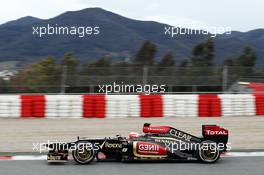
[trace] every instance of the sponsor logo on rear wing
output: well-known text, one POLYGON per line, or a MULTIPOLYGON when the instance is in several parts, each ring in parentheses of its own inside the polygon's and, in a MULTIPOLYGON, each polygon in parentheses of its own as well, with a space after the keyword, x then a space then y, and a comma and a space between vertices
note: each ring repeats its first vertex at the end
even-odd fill
POLYGON ((219 127, 221 126, 213 125, 203 125, 203 133, 205 136, 216 135, 224 135, 228 136, 228 130, 224 128, 219 127))

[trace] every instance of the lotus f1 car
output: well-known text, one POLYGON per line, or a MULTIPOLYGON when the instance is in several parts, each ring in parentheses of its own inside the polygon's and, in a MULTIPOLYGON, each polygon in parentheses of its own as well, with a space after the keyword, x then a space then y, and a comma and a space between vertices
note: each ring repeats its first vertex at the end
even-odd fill
POLYGON ((227 150, 228 130, 215 125, 202 125, 202 137, 198 137, 168 126, 152 126, 146 122, 143 127, 143 133, 145 134, 130 133, 128 138, 117 135, 116 137, 110 138, 110 137, 91 139, 93 138, 80 138, 79 136, 77 141, 68 143, 52 143, 44 145, 49 149, 47 158, 48 162, 56 162, 67 161, 70 153, 71 153, 75 161, 80 164, 89 164, 96 158, 97 161, 110 160, 121 161, 144 160, 194 160, 206 163, 214 163, 219 159, 221 154, 227 150))

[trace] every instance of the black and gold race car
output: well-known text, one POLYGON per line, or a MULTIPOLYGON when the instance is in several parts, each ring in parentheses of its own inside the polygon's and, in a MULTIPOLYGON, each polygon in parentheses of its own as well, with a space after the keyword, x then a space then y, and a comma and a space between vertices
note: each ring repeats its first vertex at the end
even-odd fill
POLYGON ((214 163, 219 159, 221 154, 229 149, 228 140, 228 130, 215 125, 202 125, 202 137, 198 137, 168 126, 152 126, 148 123, 145 123, 143 127, 143 134, 134 133, 130 133, 128 138, 117 135, 116 137, 110 138, 110 137, 91 139, 93 138, 82 138, 78 137, 77 141, 68 143, 52 143, 44 145, 49 149, 47 158, 49 162, 54 162, 67 161, 70 153, 71 153, 75 161, 81 164, 89 164, 96 158, 97 161, 113 160, 118 161, 149 160, 195 160, 206 163, 214 163))

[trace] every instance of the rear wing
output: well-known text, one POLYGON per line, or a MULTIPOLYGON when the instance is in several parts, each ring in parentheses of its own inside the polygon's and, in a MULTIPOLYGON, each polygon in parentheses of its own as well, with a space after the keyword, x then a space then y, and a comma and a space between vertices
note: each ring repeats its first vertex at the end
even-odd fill
POLYGON ((228 140, 229 132, 228 130, 217 125, 202 125, 202 134, 204 138, 204 139, 208 140, 206 139, 214 141, 218 143, 222 143, 227 144, 228 140))

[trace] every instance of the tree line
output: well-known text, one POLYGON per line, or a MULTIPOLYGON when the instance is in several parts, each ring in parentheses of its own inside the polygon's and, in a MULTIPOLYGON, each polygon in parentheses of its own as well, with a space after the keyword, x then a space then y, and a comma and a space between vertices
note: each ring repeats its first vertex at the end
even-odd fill
MULTIPOLYGON (((214 59, 215 53, 214 55, 215 49, 214 43, 213 39, 208 39, 207 41, 200 43, 193 48, 192 52, 192 56, 190 60, 188 59, 181 60, 180 63, 177 64, 176 58, 174 56, 172 52, 170 52, 166 53, 156 65, 158 66, 165 67, 174 66, 176 65, 180 67, 184 67, 189 66, 198 67, 215 66, 214 59)), ((245 46, 245 47, 242 53, 238 57, 232 58, 228 58, 224 61, 223 65, 230 66, 255 67, 256 58, 256 54, 250 46, 245 46)), ((155 55, 157 51, 157 49, 156 45, 148 41, 146 41, 139 50, 135 57, 134 61, 140 65, 155 65, 155 55)))
MULTIPOLYGON (((167 52, 158 62, 155 58, 158 50, 156 45, 149 41, 145 41, 139 49, 133 58, 129 61, 121 61, 113 62, 110 57, 104 56, 100 58, 93 62, 83 63, 80 69, 80 60, 74 57, 73 53, 66 53, 60 61, 61 62, 57 63, 55 58, 51 56, 43 59, 36 63, 27 66, 19 73, 28 72, 33 72, 37 74, 60 74, 63 66, 67 67, 67 73, 69 74, 82 73, 89 72, 89 68, 98 67, 107 67, 114 66, 118 67, 137 66, 145 66, 168 67, 176 66, 181 67, 185 67, 189 66, 194 67, 205 67, 216 66, 214 61, 215 53, 215 48, 213 39, 209 39, 204 42, 200 43, 194 47, 192 51, 192 55, 190 59, 184 59, 178 62, 174 55, 171 51, 167 52)), ((254 67, 256 62, 256 54, 250 46, 245 46, 244 50, 238 57, 225 59, 222 66, 254 67)))
MULTIPOLYGON (((140 67, 147 66, 156 67, 157 73, 166 74, 165 67, 179 67, 185 70, 184 75, 192 76, 197 75, 213 75, 212 70, 207 68, 210 67, 215 66, 215 45, 213 39, 209 39, 195 46, 192 50, 192 55, 190 59, 177 60, 171 51, 167 52, 158 62, 156 56, 158 49, 156 45, 149 41, 145 41, 131 60, 118 61, 114 62, 108 56, 104 56, 92 62, 87 63, 83 63, 71 53, 66 53, 59 61, 53 57, 49 56, 35 63, 25 65, 16 75, 12 76, 9 82, 0 81, 5 85, 37 93, 42 85, 45 90, 45 86, 56 87, 59 85, 63 75, 67 76, 79 74, 84 75, 92 75, 94 74, 109 75, 106 69, 98 69, 95 73, 93 68, 98 68, 111 67, 115 70, 115 67, 140 67)), ((254 67, 256 62, 256 55, 251 47, 245 46, 244 50, 238 57, 226 59, 221 66, 238 66, 249 67, 251 71, 244 72, 244 74, 250 73, 254 67)), ((135 73, 132 68, 129 74, 133 74, 135 73)), ((71 76, 72 80, 73 82, 75 78, 71 76)))

